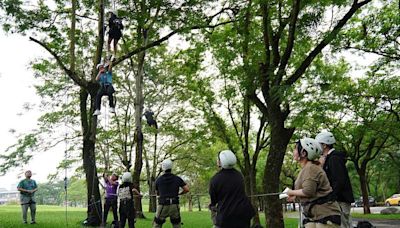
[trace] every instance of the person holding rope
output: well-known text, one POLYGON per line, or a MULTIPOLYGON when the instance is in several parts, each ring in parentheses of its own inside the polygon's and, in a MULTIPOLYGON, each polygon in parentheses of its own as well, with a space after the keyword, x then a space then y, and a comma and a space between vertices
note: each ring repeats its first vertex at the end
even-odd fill
POLYGON ((169 217, 172 224, 173 228, 181 228, 181 221, 179 203, 179 195, 185 194, 189 192, 189 188, 187 184, 178 176, 172 174, 172 168, 173 164, 170 159, 167 159, 162 162, 161 167, 164 173, 162 176, 158 177, 155 183, 157 195, 159 195, 157 208, 156 215, 153 222, 153 228, 161 228, 165 222, 167 217, 169 217), (179 194, 179 188, 182 188, 182 190, 179 194))
POLYGON ((110 176, 103 174, 103 176, 105 183, 105 188, 106 192, 104 208, 103 221, 103 225, 105 226, 106 224, 109 210, 112 208, 113 215, 114 221, 111 223, 116 227, 118 227, 118 222, 117 193, 118 185, 119 187, 118 178, 119 178, 117 174, 113 174, 110 176))
POLYGON ((134 228, 135 226, 135 218, 134 197, 135 195, 140 197, 141 196, 140 192, 136 189, 134 187, 132 181, 132 176, 130 172, 125 172, 122 177, 122 183, 119 187, 118 192, 118 196, 120 204, 119 208, 120 218, 120 228, 124 228, 127 220, 128 220, 128 227, 130 228, 134 228))
POLYGON ((35 224, 36 222, 35 218, 36 212, 36 204, 34 195, 38 188, 36 183, 35 180, 31 179, 32 175, 32 172, 28 169, 25 173, 25 179, 20 181, 17 187, 18 191, 20 191, 20 201, 22 209, 22 213, 23 221, 24 224, 27 224, 27 214, 28 208, 30 208, 31 216, 31 224, 35 224))
POLYGON ((336 228, 340 227, 341 221, 339 205, 334 198, 330 184, 327 176, 323 169, 320 166, 318 159, 321 152, 321 148, 319 144, 315 139, 309 138, 304 138, 296 142, 293 152, 293 156, 296 161, 300 163, 301 170, 295 182, 295 190, 288 189, 286 192, 288 196, 288 201, 292 202, 297 198, 300 202, 303 208, 303 213, 305 218, 302 222, 306 228, 336 228))
POLYGON ((99 70, 98 74, 96 77, 96 81, 98 81, 100 85, 100 87, 96 96, 95 105, 95 111, 93 115, 97 116, 101 114, 100 110, 101 106, 101 100, 102 96, 107 95, 109 99, 110 112, 115 114, 115 107, 113 93, 115 92, 114 88, 112 84, 112 61, 109 61, 104 64, 101 64, 101 63, 97 65, 97 69, 99 70))
POLYGON ((322 150, 322 155, 320 161, 322 164, 323 169, 326 173, 333 190, 333 194, 335 198, 339 204, 341 211, 341 221, 342 219, 341 228, 352 228, 352 223, 350 214, 351 208, 351 204, 354 200, 353 192, 347 168, 346 167, 346 157, 344 153, 335 150, 333 146, 336 141, 332 133, 330 132, 322 132, 317 135, 315 139, 321 144, 322 150))
POLYGON ((228 150, 223 150, 218 155, 217 164, 220 169, 220 171, 213 176, 210 182, 209 191, 211 202, 209 206, 212 213, 212 219, 214 224, 214 228, 249 228, 251 219, 255 216, 255 211, 250 201, 245 192, 244 181, 242 174, 235 169, 234 166, 237 161, 236 157, 232 151, 228 150))

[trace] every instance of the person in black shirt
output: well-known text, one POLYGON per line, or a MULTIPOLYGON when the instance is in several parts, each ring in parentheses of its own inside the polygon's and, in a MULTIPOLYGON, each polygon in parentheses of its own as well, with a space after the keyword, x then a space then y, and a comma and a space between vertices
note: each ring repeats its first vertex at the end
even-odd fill
POLYGON ((109 29, 108 35, 109 34, 108 38, 107 47, 109 53, 110 51, 111 42, 113 41, 114 55, 116 58, 117 52, 117 44, 120 39, 122 36, 122 29, 124 28, 122 22, 121 18, 118 18, 115 12, 109 12, 109 17, 108 21, 109 29))
POLYGON ((221 170, 213 176, 210 182, 209 189, 211 200, 210 208, 212 212, 214 227, 219 228, 246 228, 250 227, 250 222, 255 213, 255 211, 249 199, 246 195, 244 185, 244 180, 242 174, 233 168, 236 163, 236 157, 231 150, 224 150, 219 153, 217 163, 221 170))
POLYGON ((179 195, 189 192, 189 188, 187 184, 179 177, 171 173, 172 169, 172 161, 169 159, 167 159, 162 162, 162 169, 164 172, 164 174, 158 178, 155 183, 156 187, 157 194, 159 195, 156 215, 153 222, 153 228, 161 228, 167 217, 170 217, 170 220, 174 228, 181 228, 181 221, 179 203, 179 195), (180 188, 182 188, 182 192, 178 193, 180 188))
POLYGON ((119 209, 120 217, 120 228, 124 228, 126 223, 126 220, 128 220, 128 227, 130 228, 134 228, 135 220, 134 198, 134 192, 137 196, 141 196, 139 192, 133 186, 131 173, 127 172, 123 174, 122 178, 122 182, 123 182, 119 187, 118 192, 118 196, 120 203, 119 209))
POLYGON ((146 110, 143 115, 144 115, 147 121, 147 123, 150 127, 153 126, 157 129, 158 129, 157 123, 155 119, 154 118, 154 112, 153 112, 150 110, 146 110))
POLYGON ((323 168, 326 173, 333 191, 333 194, 339 204, 341 211, 341 227, 346 228, 352 228, 352 223, 350 215, 351 203, 354 202, 354 198, 351 184, 347 169, 345 164, 346 162, 345 154, 334 149, 333 145, 336 141, 332 133, 330 132, 321 132, 315 138, 321 145, 323 152, 322 156, 320 161, 323 166, 323 168))

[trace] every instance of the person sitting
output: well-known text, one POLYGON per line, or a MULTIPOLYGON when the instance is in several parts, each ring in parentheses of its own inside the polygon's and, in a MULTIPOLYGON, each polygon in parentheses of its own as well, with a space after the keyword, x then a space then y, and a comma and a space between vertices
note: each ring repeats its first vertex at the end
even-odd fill
POLYGON ((101 106, 101 100, 102 96, 107 95, 109 99, 110 112, 115 114, 115 107, 113 94, 115 91, 112 84, 112 62, 110 61, 105 64, 99 64, 97 65, 97 69, 99 70, 98 74, 96 77, 96 81, 98 81, 100 85, 100 87, 96 96, 95 105, 95 111, 93 115, 99 115, 102 113, 100 112, 101 106))

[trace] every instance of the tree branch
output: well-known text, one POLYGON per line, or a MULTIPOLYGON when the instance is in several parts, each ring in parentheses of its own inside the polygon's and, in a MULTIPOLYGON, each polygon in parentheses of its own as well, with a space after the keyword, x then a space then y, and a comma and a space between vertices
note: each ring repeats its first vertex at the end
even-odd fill
POLYGON ((317 55, 321 53, 322 49, 330 43, 336 36, 342 28, 355 13, 357 10, 366 4, 372 1, 373 0, 365 0, 365 1, 358 3, 358 1, 354 1, 350 9, 337 24, 332 31, 325 35, 325 37, 310 53, 301 64, 293 74, 286 80, 284 84, 288 85, 292 85, 293 84, 302 76, 305 71, 309 66, 317 55))
POLYGON ((151 48, 159 45, 170 38, 176 34, 187 31, 193 30, 210 28, 213 29, 219 26, 231 23, 232 23, 236 20, 231 20, 212 25, 192 26, 192 27, 176 29, 177 30, 172 31, 163 37, 144 46, 135 49, 117 59, 113 62, 113 66, 115 66, 120 63, 129 58, 141 52, 151 48))
POLYGON ((295 38, 296 24, 298 19, 298 15, 300 10, 300 0, 297 0, 293 1, 293 7, 290 18, 289 29, 288 33, 287 45, 284 53, 281 59, 278 72, 277 73, 276 82, 274 83, 278 86, 281 81, 286 67, 288 63, 294 46, 295 38))
POLYGON ((30 40, 38 44, 48 51, 55 59, 57 63, 66 74, 77 84, 81 87, 86 88, 88 87, 88 82, 77 76, 76 72, 74 72, 67 68, 65 64, 64 64, 59 56, 50 48, 43 42, 40 41, 32 37, 29 37, 30 40))

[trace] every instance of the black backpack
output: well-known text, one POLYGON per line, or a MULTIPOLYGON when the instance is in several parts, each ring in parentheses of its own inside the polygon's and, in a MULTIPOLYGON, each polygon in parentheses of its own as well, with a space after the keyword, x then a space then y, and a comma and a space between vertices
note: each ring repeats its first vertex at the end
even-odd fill
POLYGON ((120 30, 124 29, 123 28, 122 19, 121 18, 117 18, 113 20, 113 22, 114 26, 120 30))

